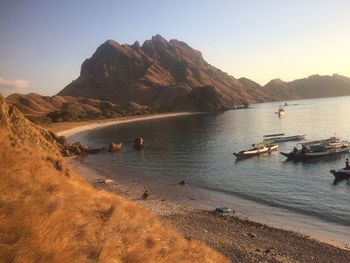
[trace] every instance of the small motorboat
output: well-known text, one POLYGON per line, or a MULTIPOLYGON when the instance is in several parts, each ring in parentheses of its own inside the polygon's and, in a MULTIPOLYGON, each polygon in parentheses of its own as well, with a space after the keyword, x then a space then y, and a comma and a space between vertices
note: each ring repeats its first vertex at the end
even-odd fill
POLYGON ((285 111, 283 107, 281 105, 278 109, 278 111, 274 113, 278 114, 279 117, 283 117, 285 115, 285 111))
POLYGON ((281 133, 279 134, 274 134, 264 135, 263 138, 264 141, 268 141, 278 143, 278 142, 295 141, 304 140, 306 136, 306 134, 300 135, 289 136, 285 136, 285 134, 281 133))
POLYGON ((341 142, 339 138, 335 137, 331 137, 323 140, 314 141, 303 143, 297 144, 292 151, 288 153, 283 152, 279 152, 287 158, 287 160, 291 160, 302 161, 314 158, 321 157, 329 156, 338 154, 347 153, 350 151, 350 147, 349 143, 345 141, 341 142))
POLYGON ((271 152, 277 150, 278 146, 278 145, 272 142, 263 142, 261 143, 253 144, 251 149, 245 150, 243 150, 237 153, 232 153, 236 156, 237 160, 239 160, 244 159, 256 156, 271 152))

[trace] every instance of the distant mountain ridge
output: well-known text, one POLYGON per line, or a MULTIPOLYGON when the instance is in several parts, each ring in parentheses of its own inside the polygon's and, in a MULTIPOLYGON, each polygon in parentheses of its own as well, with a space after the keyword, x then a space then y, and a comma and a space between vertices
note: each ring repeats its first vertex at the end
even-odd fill
POLYGON ((289 100, 304 99, 319 98, 341 96, 346 96, 350 95, 350 78, 336 74, 331 75, 333 76, 327 76, 313 75, 306 78, 300 79, 295 80, 290 82, 286 82, 279 79, 272 80, 263 87, 266 94, 275 100, 289 100))

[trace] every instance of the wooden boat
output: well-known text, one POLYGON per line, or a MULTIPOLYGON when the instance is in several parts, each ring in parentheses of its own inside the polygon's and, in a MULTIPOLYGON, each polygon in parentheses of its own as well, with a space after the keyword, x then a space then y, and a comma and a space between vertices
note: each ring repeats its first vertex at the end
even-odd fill
POLYGON ((264 135, 263 137, 264 141, 268 141, 277 143, 280 142, 293 141, 304 140, 306 136, 306 134, 300 135, 289 136, 285 136, 285 134, 281 133, 279 134, 274 134, 264 135))
POLYGON ((298 144, 290 153, 279 152, 283 155, 289 160, 297 160, 301 161, 314 158, 321 157, 329 156, 338 154, 347 153, 350 151, 349 143, 344 141, 342 143, 339 138, 334 137, 330 137, 330 138, 322 140, 312 141, 304 143, 298 144))
POLYGON ((349 169, 345 168, 343 168, 341 169, 336 170, 338 171, 334 170, 330 170, 330 174, 331 172, 334 176, 336 180, 345 179, 350 178, 350 169, 348 168, 349 169))
POLYGON ((245 159, 248 158, 260 155, 271 152, 277 150, 278 146, 278 145, 274 143, 270 143, 262 142, 263 143, 253 144, 251 149, 245 150, 243 150, 237 153, 232 153, 236 156, 237 160, 245 159))

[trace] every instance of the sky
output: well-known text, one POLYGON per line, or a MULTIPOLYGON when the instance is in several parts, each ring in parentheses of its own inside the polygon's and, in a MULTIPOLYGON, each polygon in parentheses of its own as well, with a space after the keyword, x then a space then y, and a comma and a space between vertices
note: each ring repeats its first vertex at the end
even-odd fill
POLYGON ((278 78, 289 81, 315 74, 325 75, 338 74, 350 76, 350 1, 346 0, 286 0, 282 1, 272 0, 248 0, 244 1, 224 0, 211 1, 207 0, 168 1, 164 0, 102 1, 86 0, 82 1, 50 0, 0 0, 0 93, 7 95, 14 92, 21 93, 36 92, 43 95, 54 95, 79 76, 81 65, 85 59, 91 57, 97 47, 108 39, 113 39, 120 43, 132 44, 136 39, 141 43, 158 33, 168 40, 177 39, 185 42, 202 53, 207 62, 237 78, 247 77, 263 85, 272 79, 278 78))

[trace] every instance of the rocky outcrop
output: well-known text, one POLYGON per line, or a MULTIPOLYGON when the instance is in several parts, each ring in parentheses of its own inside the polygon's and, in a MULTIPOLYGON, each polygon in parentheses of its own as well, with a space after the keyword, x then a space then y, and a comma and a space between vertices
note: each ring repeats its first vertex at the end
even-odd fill
POLYGON ((108 149, 109 152, 116 152, 121 150, 123 145, 122 143, 110 143, 108 149))
POLYGON ((135 139, 134 142, 134 148, 137 150, 141 150, 144 146, 144 141, 142 137, 139 137, 135 139))
POLYGON ((203 59, 202 54, 182 41, 174 40, 167 41, 159 35, 155 35, 151 40, 146 40, 141 47, 137 41, 132 45, 121 45, 115 41, 109 40, 102 44, 91 57, 82 64, 80 77, 61 90, 58 95, 81 96, 104 100, 108 99, 115 103, 122 104, 133 102, 139 105, 150 107, 157 111, 179 111, 183 110, 204 111, 220 110, 231 108, 236 104, 241 104, 255 102, 264 95, 260 89, 249 88, 242 82, 225 73, 209 64, 203 59))
POLYGON ((85 145, 84 145, 79 142, 75 142, 75 143, 64 145, 66 146, 62 147, 61 151, 63 155, 63 156, 67 157, 77 155, 93 154, 97 154, 101 152, 104 149, 94 148, 90 148, 85 145))

